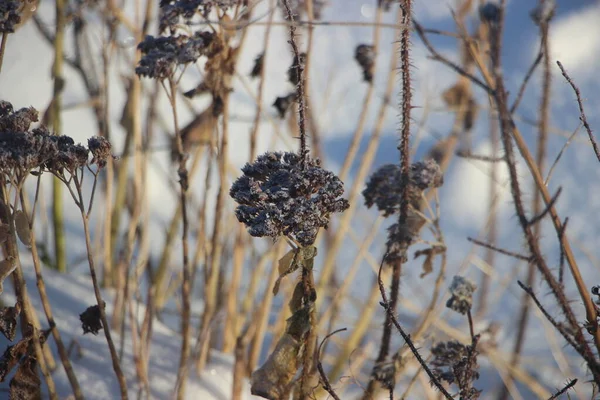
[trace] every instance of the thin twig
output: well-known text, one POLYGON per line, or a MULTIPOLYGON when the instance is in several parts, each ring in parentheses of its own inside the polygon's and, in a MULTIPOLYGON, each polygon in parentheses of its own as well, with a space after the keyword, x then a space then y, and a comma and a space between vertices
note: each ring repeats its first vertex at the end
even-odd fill
POLYGON ((597 158, 600 162, 600 150, 592 132, 591 128, 588 123, 584 110, 579 88, 575 84, 566 71, 560 61, 557 61, 557 64, 561 70, 562 74, 573 89, 576 95, 578 105, 580 112, 580 119, 584 126, 588 134, 591 143, 597 158))
POLYGON ((320 344, 318 349, 317 356, 317 368, 319 372, 323 388, 336 400, 340 400, 339 396, 335 392, 331 385, 323 368, 321 361, 320 362, 321 356, 321 351, 324 344, 330 337, 340 332, 346 331, 348 328, 342 328, 332 332, 325 336, 325 337, 320 344))
POLYGON ((529 262, 531 261, 531 257, 524 256, 524 255, 507 250, 503 249, 482 241, 475 239, 471 237, 467 237, 467 240, 475 244, 483 247, 497 252, 501 254, 516 258, 523 261, 529 262))
POLYGON ((542 59, 544 54, 542 48, 544 47, 540 47, 540 50, 534 61, 530 67, 523 80, 520 87, 516 97, 510 109, 510 113, 513 114, 518 107, 522 99, 527 85, 535 70, 540 63, 542 59))
POLYGON ((474 154, 469 151, 461 150, 460 150, 456 152, 456 156, 463 158, 475 160, 488 162, 495 163, 505 161, 505 159, 503 156, 497 157, 489 156, 474 154))
POLYGON ((557 391, 554 395, 551 396, 548 400, 558 399, 562 394, 564 394, 569 390, 574 387, 578 380, 579 379, 572 379, 561 389, 557 391))
POLYGON ((534 225, 541 221, 549 212, 550 208, 553 207, 562 191, 562 187, 559 187, 556 193, 552 198, 550 202, 545 208, 542 212, 530 219, 528 222, 529 225, 534 225))
POLYGON ((394 326, 395 326, 402 337, 419 363, 425 371, 430 379, 432 384, 443 394, 446 399, 450 400, 454 399, 443 386, 424 361, 408 334, 403 330, 396 318, 389 304, 385 288, 381 275, 384 264, 382 260, 378 274, 378 281, 381 297, 382 295, 382 300, 381 304, 394 326))

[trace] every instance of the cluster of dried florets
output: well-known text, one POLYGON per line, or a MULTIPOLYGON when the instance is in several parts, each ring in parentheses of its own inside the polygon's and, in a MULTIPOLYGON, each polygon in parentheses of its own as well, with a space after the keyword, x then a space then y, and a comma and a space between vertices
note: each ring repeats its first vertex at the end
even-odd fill
POLYGON ((447 307, 461 314, 465 315, 471 310, 473 298, 473 294, 476 289, 476 285, 464 277, 458 276, 454 276, 452 283, 449 289, 451 295, 446 304, 447 307))
POLYGON ((288 236, 303 246, 311 245, 315 239, 319 228, 328 226, 330 213, 345 211, 349 207, 348 201, 339 197, 344 193, 343 183, 335 174, 322 168, 318 159, 306 158, 303 163, 299 154, 288 152, 267 152, 257 158, 255 162, 243 166, 243 175, 234 182, 230 191, 231 197, 239 204, 236 210, 237 219, 246 225, 251 235, 257 237, 271 237, 288 236))
POLYGON ((363 77, 364 81, 371 83, 373 78, 373 70, 375 59, 375 53, 374 46, 365 44, 361 44, 356 47, 355 52, 355 59, 361 68, 363 73, 363 77))
POLYGON ((412 243, 425 223, 420 211, 423 207, 423 193, 426 189, 440 187, 443 183, 443 176, 439 166, 434 160, 430 159, 425 161, 412 164, 408 179, 408 185, 404 184, 400 166, 395 164, 387 164, 379 168, 370 178, 363 193, 367 207, 375 206, 386 216, 395 214, 399 211, 402 200, 402 195, 404 190, 408 191, 409 205, 409 211, 405 223, 401 226, 397 223, 388 228, 388 236, 386 261, 390 263, 397 261, 407 261, 407 249, 412 243))
POLYGON ((168 28, 174 31, 181 24, 188 24, 195 15, 199 14, 208 19, 210 13, 214 8, 218 8, 223 11, 226 11, 230 8, 236 5, 247 5, 247 0, 161 0, 160 3, 161 15, 160 13, 159 28, 161 33, 165 32, 168 28))
POLYGON ((144 76, 161 80, 171 77, 175 71, 177 66, 184 65, 197 61, 201 56, 210 54, 215 50, 212 45, 215 33, 207 32, 197 32, 191 36, 184 35, 161 37, 154 37, 149 35, 137 46, 142 54, 139 64, 135 70, 137 75, 144 76))
POLYGON ((473 382, 479 378, 477 359, 477 352, 475 349, 477 341, 477 336, 473 345, 466 345, 454 340, 436 344, 432 349, 432 353, 434 357, 431 363, 433 367, 433 373, 440 379, 452 384, 456 384, 460 390, 460 399, 473 400, 479 398, 481 392, 472 386, 473 382))
POLYGON ((0 2, 0 33, 13 33, 16 27, 21 21, 21 17, 19 11, 20 5, 20 1, 16 0, 9 0, 0 2))
POLYGON ((79 144, 75 144, 72 138, 65 136, 54 136, 44 127, 36 128, 30 131, 30 125, 38 120, 38 113, 33 107, 25 108, 15 111, 10 103, 0 100, 0 172, 12 175, 13 172, 19 172, 24 177, 25 173, 36 169, 40 169, 56 173, 60 173, 64 170, 72 172, 79 168, 90 164, 88 155, 90 150, 95 158, 91 161, 101 167, 106 164, 106 160, 110 157, 110 144, 105 138, 97 137, 89 139, 89 149, 79 144))

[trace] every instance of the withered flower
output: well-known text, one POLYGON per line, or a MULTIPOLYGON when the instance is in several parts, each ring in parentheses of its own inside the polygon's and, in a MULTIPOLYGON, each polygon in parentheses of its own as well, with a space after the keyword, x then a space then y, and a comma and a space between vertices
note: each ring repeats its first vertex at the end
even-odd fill
POLYGON ((293 92, 285 96, 279 97, 278 96, 273 105, 276 108, 281 119, 284 119, 287 111, 290 107, 295 101, 297 96, 296 92, 293 92))
POLYGON ((363 77, 364 81, 371 83, 373 79, 373 69, 375 61, 375 55, 374 46, 365 44, 361 44, 356 47, 355 52, 355 59, 361 68, 363 73, 363 77))
POLYGON ((8 0, 0 2, 0 33, 13 33, 21 21, 21 17, 19 11, 21 1, 15 0, 8 0))
POLYGON ((319 228, 327 227, 331 213, 345 211, 349 206, 347 200, 340 198, 344 191, 343 183, 335 174, 322 168, 318 159, 306 158, 304 169, 299 154, 288 152, 268 152, 256 158, 256 161, 243 167, 243 175, 234 182, 230 190, 231 197, 239 204, 236 210, 236 218, 247 226, 250 234, 256 237, 272 237, 287 236, 294 239, 303 246, 311 245, 315 239, 319 228))
POLYGON ((17 323, 17 318, 20 314, 21 310, 20 302, 17 302, 14 307, 4 307, 0 312, 0 332, 11 342, 15 339, 17 323))
POLYGON ((97 335, 100 330, 103 329, 103 325, 102 325, 100 309, 98 305, 94 305, 87 308, 84 312, 80 314, 80 320, 82 324, 83 332, 84 334, 91 333, 97 335))
POLYGON ((472 298, 473 294, 476 289, 476 285, 465 278, 460 276, 454 276, 452 283, 449 289, 451 297, 447 302, 445 306, 455 311, 464 315, 472 308, 472 298))
POLYGON ((98 165, 99 168, 105 168, 108 158, 112 157, 111 150, 111 143, 104 137, 100 136, 96 136, 88 139, 88 146, 89 150, 92 154, 92 159, 91 163, 98 165))
POLYGON ((264 65, 263 66, 264 60, 264 52, 258 55, 255 59, 254 63, 253 68, 250 74, 250 77, 255 78, 259 77, 261 75, 264 65))
POLYGON ((215 34, 207 31, 194 33, 192 36, 183 35, 160 37, 155 37, 148 35, 138 46, 142 56, 135 70, 136 74, 140 76, 145 76, 159 80, 166 79, 172 76, 177 66, 183 65, 197 61, 201 56, 206 55, 209 50, 215 34))
POLYGON ((434 357, 430 364, 434 367, 432 371, 438 379, 443 380, 451 384, 455 384, 459 387, 460 398, 466 400, 474 400, 479 398, 481 391, 473 388, 473 382, 479 378, 477 358, 478 353, 476 347, 479 336, 475 336, 473 345, 465 345, 455 340, 437 343, 431 350, 434 357))

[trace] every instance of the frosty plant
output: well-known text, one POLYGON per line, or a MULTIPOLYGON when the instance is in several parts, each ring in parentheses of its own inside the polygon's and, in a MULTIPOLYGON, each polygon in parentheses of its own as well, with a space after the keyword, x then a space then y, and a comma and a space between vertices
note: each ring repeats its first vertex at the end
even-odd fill
MULTIPOLYGON (((56 177, 66 186, 82 216, 90 271, 98 304, 103 304, 92 256, 89 226, 89 220, 99 173, 111 155, 111 145, 104 137, 89 138, 87 147, 76 143, 69 136, 55 136, 43 126, 31 130, 30 125, 38 121, 38 113, 33 107, 16 110, 7 101, 0 101, 0 173, 2 180, 0 202, 0 241, 4 247, 6 257, 0 264, 0 290, 5 279, 12 274, 17 302, 15 307, 1 310, 3 333, 12 340, 14 326, 21 309, 21 330, 30 345, 18 358, 8 349, 3 356, 2 363, 10 369, 20 362, 19 370, 25 368, 13 380, 24 376, 25 369, 31 370, 38 362, 44 371, 40 345, 44 340, 38 339, 39 323, 30 305, 20 260, 17 238, 24 245, 30 248, 37 279, 37 284, 49 327, 55 340, 60 358, 76 398, 82 398, 82 394, 54 319, 42 276, 41 265, 37 250, 33 224, 42 175, 47 172, 56 177), (37 181, 33 209, 29 212, 24 187, 25 181, 31 175, 37 176, 37 181), (83 192, 85 178, 92 179, 90 199, 85 199, 83 192)), ((109 329, 103 307, 101 307, 97 323, 98 329, 103 329, 109 346, 115 372, 121 387, 122 397, 127 398, 126 385, 109 329)), ((40 390, 39 378, 36 385, 29 386, 31 395, 40 390)), ((45 374, 47 384, 50 392, 54 389, 50 376, 45 374)), ((21 387, 25 382, 11 383, 11 389, 21 387)), ((22 398, 19 393, 14 392, 15 398, 22 398)))
POLYGON ((318 250, 313 245, 320 228, 326 228, 332 213, 341 212, 348 208, 348 202, 340 197, 343 193, 343 183, 335 174, 322 168, 318 160, 295 153, 267 152, 242 169, 243 175, 232 184, 230 194, 237 203, 236 214, 237 219, 246 225, 250 234, 256 237, 286 238, 292 249, 279 260, 279 276, 272 290, 277 295, 281 278, 300 269, 302 278, 296 285, 289 306, 292 315, 288 321, 287 328, 266 363, 252 375, 252 393, 270 399, 279 399, 292 388, 294 377, 304 357, 303 379, 312 372, 313 356, 311 339, 315 322, 314 305, 316 298, 313 276, 313 263, 318 250))
POLYGON ((294 55, 294 65, 290 68, 295 78, 299 116, 300 148, 298 153, 286 152, 267 152, 242 169, 243 175, 232 184, 230 194, 237 203, 236 218, 246 225, 250 234, 255 237, 285 238, 292 249, 279 260, 279 276, 272 290, 277 295, 281 279, 299 269, 302 277, 296 285, 289 306, 292 315, 287 321, 286 329, 264 365, 254 372, 251 377, 252 393, 268 399, 284 399, 295 387, 300 399, 307 398, 314 388, 308 379, 315 373, 316 321, 314 304, 317 296, 313 274, 313 265, 317 252, 314 243, 320 228, 327 228, 331 213, 345 211, 349 205, 345 199, 340 198, 344 190, 342 181, 333 173, 322 168, 319 160, 309 157, 306 141, 304 98, 304 57, 299 53, 295 38, 295 27, 288 1, 283 1, 290 21, 290 42, 294 55), (301 367, 302 372, 296 386, 294 379, 301 367))

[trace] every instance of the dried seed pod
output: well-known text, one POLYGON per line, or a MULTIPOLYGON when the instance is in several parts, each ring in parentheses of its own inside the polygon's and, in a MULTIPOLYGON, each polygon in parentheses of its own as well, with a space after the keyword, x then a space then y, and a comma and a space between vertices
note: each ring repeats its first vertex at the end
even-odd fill
POLYGON ((364 81, 371 83, 373 78, 373 71, 375 59, 375 53, 374 46, 365 44, 361 44, 356 47, 355 52, 355 59, 358 63, 362 69, 363 73, 363 77, 364 81))
POLYGON ((14 216, 15 218, 15 224, 17 235, 22 243, 27 247, 31 247, 31 233, 29 225, 29 220, 25 212, 21 210, 17 210, 14 216))

